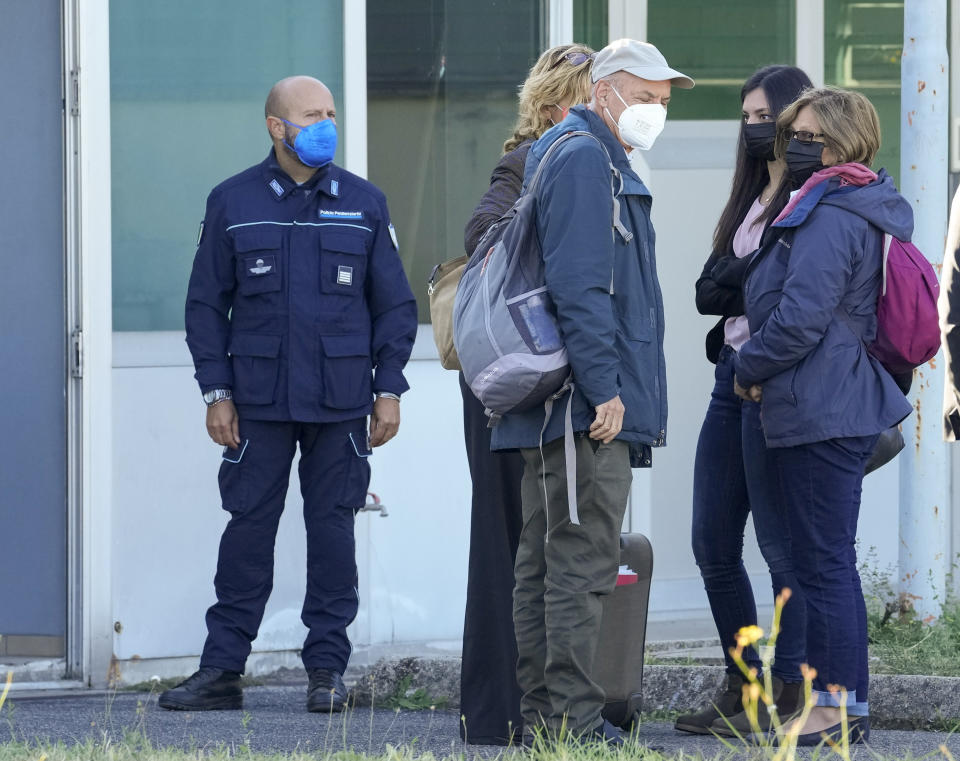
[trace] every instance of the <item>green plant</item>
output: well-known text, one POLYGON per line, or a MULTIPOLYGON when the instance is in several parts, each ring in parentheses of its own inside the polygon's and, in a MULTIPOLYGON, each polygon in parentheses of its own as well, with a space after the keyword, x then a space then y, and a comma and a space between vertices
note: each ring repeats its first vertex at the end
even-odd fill
POLYGON ((402 710, 429 710, 445 707, 447 702, 446 698, 437 698, 430 695, 423 687, 412 689, 412 676, 408 674, 401 678, 396 685, 393 693, 385 698, 382 703, 383 707, 402 710))
POLYGON ((960 600, 953 591, 952 571, 947 580, 947 592, 940 602, 940 612, 936 619, 924 623, 915 619, 912 601, 907 595, 898 594, 893 584, 894 572, 893 567, 879 568, 875 548, 869 548, 859 568, 867 610, 868 638, 871 656, 871 670, 875 673, 932 674, 943 676, 960 676, 960 600))

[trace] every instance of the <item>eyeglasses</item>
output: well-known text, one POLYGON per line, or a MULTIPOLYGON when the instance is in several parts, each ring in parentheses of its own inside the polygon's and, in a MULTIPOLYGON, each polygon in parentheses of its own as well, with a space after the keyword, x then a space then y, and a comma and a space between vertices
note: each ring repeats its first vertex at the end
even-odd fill
POLYGON ((815 138, 821 138, 825 137, 824 133, 814 133, 807 131, 792 131, 788 133, 793 140, 794 138, 798 142, 805 145, 810 145, 815 142, 815 138))
POLYGON ((573 67, 579 66, 589 60, 593 60, 595 54, 588 54, 577 51, 572 51, 565 54, 551 65, 549 71, 560 65, 564 60, 568 61, 573 67))

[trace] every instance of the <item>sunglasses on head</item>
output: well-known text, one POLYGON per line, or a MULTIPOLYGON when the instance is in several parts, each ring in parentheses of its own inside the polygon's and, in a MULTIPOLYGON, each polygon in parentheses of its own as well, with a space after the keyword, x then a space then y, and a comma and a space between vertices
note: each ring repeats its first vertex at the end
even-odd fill
POLYGON ((579 66, 589 60, 593 59, 595 54, 588 54, 577 51, 572 51, 565 54, 551 65, 550 71, 558 66, 565 60, 569 62, 573 67, 579 66))

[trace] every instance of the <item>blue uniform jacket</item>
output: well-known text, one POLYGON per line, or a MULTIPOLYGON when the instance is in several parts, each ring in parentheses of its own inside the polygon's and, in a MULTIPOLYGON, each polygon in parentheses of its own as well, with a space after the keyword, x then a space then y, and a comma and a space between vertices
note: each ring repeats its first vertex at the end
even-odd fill
POLYGON ((371 412, 374 390, 400 394, 409 388, 402 372, 411 352, 417 329, 416 304, 396 249, 385 198, 374 185, 330 163, 300 187, 280 168, 273 150, 267 159, 220 184, 210 193, 188 289, 185 316, 187 338, 201 391, 230 387, 241 418, 324 423, 361 417, 371 412))
POLYGON ((896 190, 892 180, 882 169, 877 180, 865 186, 842 186, 836 178, 808 194, 786 218, 769 227, 745 277, 744 296, 751 337, 735 357, 736 377, 742 386, 762 385, 762 420, 768 447, 787 447, 837 438, 877 434, 905 418, 912 408, 890 375, 865 349, 876 337, 876 310, 881 278, 883 231, 908 241, 913 231, 912 209, 896 190))
MULTIPOLYGON (((625 407, 623 429, 617 438, 631 444, 633 466, 650 465, 649 446, 664 445, 667 413, 665 362, 662 349, 664 330, 662 298, 656 272, 650 193, 630 166, 623 148, 601 118, 583 106, 574 107, 563 122, 547 131, 529 150, 524 179, 528 184, 545 152, 565 131, 587 130, 599 138, 622 177, 623 188, 619 195, 621 220, 634 237, 627 243, 612 228, 611 176, 607 155, 597 143, 584 136, 566 141, 551 158, 537 188, 537 227, 544 254, 546 285, 553 300, 576 383, 572 413, 574 431, 587 431, 595 418, 595 407, 619 395, 625 407)), ((542 408, 504 416, 492 434, 493 449, 538 447, 544 414, 542 408)), ((544 436, 545 443, 563 436, 563 418, 568 395, 555 406, 544 436)))

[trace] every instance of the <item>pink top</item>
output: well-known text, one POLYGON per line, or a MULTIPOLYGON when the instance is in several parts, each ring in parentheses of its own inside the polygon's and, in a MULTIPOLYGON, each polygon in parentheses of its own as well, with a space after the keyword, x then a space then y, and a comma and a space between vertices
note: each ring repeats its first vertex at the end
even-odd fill
MULTIPOLYGON (((756 222, 765 209, 758 196, 748 211, 743 221, 735 233, 732 245, 734 254, 739 258, 746 256, 756 250, 759 246, 764 226, 756 222)), ((725 343, 738 351, 750 337, 748 322, 745 316, 727 318, 724 328, 725 343)))

